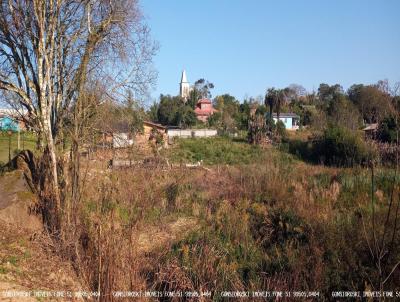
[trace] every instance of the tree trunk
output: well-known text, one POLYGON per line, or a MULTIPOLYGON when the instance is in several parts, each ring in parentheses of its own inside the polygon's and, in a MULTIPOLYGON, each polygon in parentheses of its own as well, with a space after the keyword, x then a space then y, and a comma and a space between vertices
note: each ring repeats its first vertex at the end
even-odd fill
MULTIPOLYGON (((55 145, 51 126, 50 115, 48 111, 46 106, 44 106, 43 111, 43 136, 46 141, 46 148, 43 156, 44 160, 48 160, 48 165, 49 169, 47 175, 48 178, 44 177, 44 179, 50 181, 50 186, 44 185, 44 193, 47 198, 50 197, 50 200, 53 204, 49 207, 50 215, 54 215, 50 221, 52 225, 47 226, 56 230, 60 228, 61 208, 61 200, 59 184, 58 176, 58 172, 57 165, 58 165, 55 145), (47 152, 48 158, 45 157, 47 152)), ((42 171, 41 173, 46 173, 46 171, 42 171)))

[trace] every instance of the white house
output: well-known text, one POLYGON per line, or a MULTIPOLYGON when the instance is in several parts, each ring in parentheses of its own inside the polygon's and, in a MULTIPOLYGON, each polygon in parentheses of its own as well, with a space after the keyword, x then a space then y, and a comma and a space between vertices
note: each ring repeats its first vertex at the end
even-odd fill
MULTIPOLYGON (((295 130, 299 129, 299 124, 300 118, 297 114, 293 113, 280 113, 279 118, 280 122, 281 120, 285 126, 286 129, 289 130, 295 130)), ((276 113, 273 113, 273 119, 275 123, 278 121, 278 118, 276 113)))

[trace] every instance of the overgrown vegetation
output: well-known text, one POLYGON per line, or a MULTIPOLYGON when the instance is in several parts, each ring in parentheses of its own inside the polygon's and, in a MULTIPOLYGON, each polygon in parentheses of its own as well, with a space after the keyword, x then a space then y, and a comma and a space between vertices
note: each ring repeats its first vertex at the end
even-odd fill
POLYGON ((349 167, 361 165, 368 165, 371 161, 376 159, 377 155, 374 149, 363 140, 359 133, 354 132, 343 127, 335 126, 330 126, 322 132, 322 134, 313 137, 311 141, 298 139, 289 139, 283 147, 283 149, 287 148, 288 151, 302 159, 317 164, 324 164, 330 166, 338 166, 349 167))
MULTIPOLYGON (((323 297, 330 297, 331 290, 378 290, 381 283, 375 260, 370 253, 368 243, 373 241, 372 232, 382 240, 389 201, 392 195, 396 204, 400 177, 390 170, 381 168, 374 171, 374 188, 371 192, 371 172, 366 168, 330 168, 318 165, 308 165, 272 148, 253 148, 243 142, 237 142, 227 138, 213 139, 193 139, 177 141, 179 148, 186 151, 178 154, 176 149, 169 150, 171 158, 178 158, 177 154, 187 160, 201 160, 205 154, 209 157, 208 170, 174 168, 165 171, 153 169, 122 170, 111 172, 107 180, 100 184, 97 177, 91 178, 84 195, 83 210, 88 247, 83 252, 91 268, 88 281, 95 279, 94 288, 107 286, 107 276, 113 276, 112 287, 129 288, 126 280, 130 279, 136 290, 150 288, 162 291, 211 291, 216 302, 224 299, 219 295, 222 290, 313 290, 318 289, 323 297), (196 220, 183 235, 174 234, 176 240, 164 241, 162 231, 179 219, 196 220), (230 154, 240 154, 234 165, 217 167, 214 162, 229 162, 230 154), (149 245, 143 238, 155 237, 160 244, 149 245), (255 154, 259 162, 244 163, 255 154), (215 151, 225 149, 226 158, 215 151), (152 229, 158 225, 158 232, 152 229), (372 208, 371 197, 375 200, 372 208)), ((387 277, 399 258, 399 240, 391 241, 392 231, 395 226, 394 215, 386 223, 390 250, 382 263, 382 274, 387 277)), ((382 287, 391 290, 398 289, 399 270, 395 270, 382 287)))
MULTIPOLYGON (((217 95, 206 112, 214 114, 206 121, 199 121, 194 111, 200 98, 210 98, 214 84, 200 78, 185 98, 163 95, 147 112, 136 98, 137 94, 144 96, 155 77, 150 64, 157 47, 150 38, 139 3, 133 0, 109 1, 11 1, 0 5, 0 90, 9 107, 20 109, 18 116, 35 135, 21 147, 28 150, 34 140, 39 150, 37 160, 31 151, 21 155, 12 162, 21 163, 27 182, 40 199, 35 208, 40 214, 51 240, 51 251, 71 262, 87 288, 101 293, 101 300, 114 300, 113 291, 169 290, 211 291, 213 300, 221 300, 220 291, 237 290, 319 290, 329 301, 332 290, 399 290, 400 270, 400 182, 398 171, 398 118, 400 111, 399 87, 390 87, 387 80, 371 85, 355 84, 346 91, 338 84, 320 84, 317 92, 307 92, 302 86, 293 84, 283 88, 267 88, 264 96, 240 101, 228 94, 217 95), (145 132, 144 119, 181 128, 214 127, 223 137, 176 140, 170 149, 162 150, 166 142, 161 130, 150 130, 143 143, 153 140, 152 157, 129 159, 129 169, 121 159, 121 169, 117 169, 118 155, 113 139, 122 134, 127 149, 136 134, 145 132), (311 135, 302 139, 288 132, 279 117, 282 112, 299 114, 301 131, 309 131, 311 135), (389 160, 374 151, 377 139, 391 150, 389 160), (84 153, 92 151, 95 161, 83 158, 84 153), (368 123, 367 132, 364 136, 359 133, 368 123), (274 110, 278 121, 272 119, 274 110)), ((6 161, 20 150, 3 133, 0 137, 0 162, 6 161)), ((11 253, 0 261, 0 274, 19 265, 22 260, 11 253)), ((19 193, 16 198, 26 199, 26 194, 19 193)), ((0 191, 7 192, 7 182, 0 191)), ((134 148, 120 152, 133 153, 134 148)))
POLYGON ((346 129, 337 126, 333 126, 327 128, 321 136, 316 138, 313 143, 312 152, 312 158, 323 163, 328 165, 349 166, 360 164, 366 164, 371 157, 370 152, 361 137, 355 133, 353 133, 346 129))

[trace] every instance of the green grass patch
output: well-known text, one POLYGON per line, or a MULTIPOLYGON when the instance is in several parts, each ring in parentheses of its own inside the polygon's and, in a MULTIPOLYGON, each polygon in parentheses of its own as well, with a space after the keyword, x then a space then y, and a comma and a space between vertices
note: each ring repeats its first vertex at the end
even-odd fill
POLYGON ((175 162, 190 163, 194 163, 202 160, 204 164, 210 165, 221 164, 248 164, 262 159, 263 151, 260 147, 250 145, 246 142, 242 140, 237 140, 226 137, 215 137, 211 138, 198 138, 180 139, 176 140, 176 145, 169 150, 166 151, 169 158, 175 162))
POLYGON ((24 133, 21 132, 18 140, 18 133, 13 133, 10 138, 7 132, 3 131, 0 131, 0 163, 4 163, 8 162, 9 156, 9 149, 11 154, 11 159, 15 155, 15 151, 19 149, 28 149, 32 151, 36 150, 36 138, 34 134, 26 132, 24 133), (19 140, 19 145, 17 144, 19 140))

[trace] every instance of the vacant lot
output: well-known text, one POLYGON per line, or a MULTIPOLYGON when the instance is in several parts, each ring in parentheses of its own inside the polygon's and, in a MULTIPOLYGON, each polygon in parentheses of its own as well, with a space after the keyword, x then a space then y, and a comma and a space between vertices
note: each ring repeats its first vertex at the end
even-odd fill
MULTIPOLYGON (((396 224, 392 219, 386 220, 387 206, 392 196, 398 196, 399 177, 392 171, 385 168, 376 168, 372 188, 371 171, 363 167, 340 168, 311 165, 273 147, 265 148, 255 147, 227 138, 182 140, 162 154, 174 162, 190 162, 203 161, 203 166, 189 169, 178 165, 169 168, 139 167, 89 174, 79 211, 91 246, 86 255, 91 271, 97 271, 97 263, 102 263, 104 270, 100 273, 102 282, 108 282, 111 276, 116 288, 128 288, 132 286, 137 290, 151 289, 173 291, 211 290, 214 294, 213 300, 222 300, 218 293, 224 290, 318 290, 327 298, 332 290, 366 290, 377 287, 383 274, 388 275, 398 260, 400 248, 398 241, 391 241, 396 224), (376 237, 386 244, 388 251, 381 276, 368 246, 376 237), (149 242, 155 237, 158 244, 149 242)), ((399 271, 395 271, 385 283, 385 287, 392 289, 398 288, 399 271)))
POLYGON ((399 290, 400 271, 393 270, 400 257, 400 245, 397 235, 398 223, 394 218, 393 211, 387 216, 389 205, 394 209, 399 196, 400 176, 391 169, 376 167, 373 178, 370 170, 364 167, 342 168, 310 164, 274 146, 265 147, 251 146, 241 140, 221 138, 179 140, 169 149, 163 150, 153 162, 163 162, 166 157, 172 165, 155 165, 142 162, 120 169, 106 169, 106 160, 83 160, 81 181, 83 190, 79 203, 68 205, 74 208, 73 215, 65 217, 66 221, 77 221, 73 231, 79 239, 78 252, 73 254, 68 248, 59 252, 67 262, 71 255, 79 255, 72 260, 83 284, 94 290, 101 290, 103 295, 110 295, 114 291, 211 291, 213 301, 222 301, 221 291, 316 291, 328 301, 332 291, 352 291, 377 289, 385 278, 384 289, 399 290), (386 250, 378 269, 377 258, 372 255, 376 248, 386 250), (194 163, 199 161, 203 163, 189 167, 175 163, 194 163))

